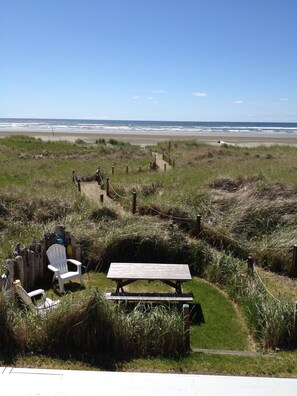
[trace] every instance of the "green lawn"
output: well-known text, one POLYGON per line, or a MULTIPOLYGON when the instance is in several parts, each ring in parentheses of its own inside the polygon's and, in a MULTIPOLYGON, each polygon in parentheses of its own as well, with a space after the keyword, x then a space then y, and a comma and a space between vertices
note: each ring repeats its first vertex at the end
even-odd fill
POLYGON ((225 295, 218 289, 209 283, 200 279, 196 278, 186 285, 185 290, 194 293, 194 302, 200 305, 204 321, 199 324, 193 324, 191 327, 191 348, 197 348, 232 350, 250 350, 251 346, 249 343, 248 331, 243 320, 239 315, 235 307, 225 295))
POLYGON ((121 364, 117 370, 132 371, 165 372, 219 374, 224 375, 268 376, 277 377, 297 377, 297 353, 282 352, 276 353, 265 354, 261 356, 236 356, 220 355, 200 353, 193 353, 186 357, 179 359, 137 359, 121 364))

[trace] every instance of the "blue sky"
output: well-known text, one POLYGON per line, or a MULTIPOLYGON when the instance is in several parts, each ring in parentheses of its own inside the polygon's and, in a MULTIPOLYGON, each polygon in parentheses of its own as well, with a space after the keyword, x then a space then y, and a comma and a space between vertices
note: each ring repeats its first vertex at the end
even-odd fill
POLYGON ((217 121, 256 121, 297 122, 297 0, 0 0, 0 117, 84 118, 91 119, 217 121))

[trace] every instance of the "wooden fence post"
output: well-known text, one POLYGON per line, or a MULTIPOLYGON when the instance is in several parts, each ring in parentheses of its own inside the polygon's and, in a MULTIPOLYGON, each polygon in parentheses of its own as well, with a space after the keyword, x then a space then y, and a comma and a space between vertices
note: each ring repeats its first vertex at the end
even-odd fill
POLYGON ((190 329, 189 310, 189 304, 183 304, 182 313, 183 311, 183 320, 184 338, 185 346, 186 350, 190 350, 190 329))
POLYGON ((112 171, 111 169, 112 176, 114 173, 114 166, 112 166, 112 171))
POLYGON ((167 167, 165 162, 164 165, 164 172, 166 172, 166 167, 167 167))
POLYGON ((294 340, 296 346, 297 344, 297 301, 295 301, 294 312, 294 340))
POLYGON ((110 197, 109 184, 109 177, 106 177, 106 193, 107 197, 110 197))
POLYGON ((100 194, 100 202, 103 203, 104 201, 104 194, 100 194))
POLYGON ((135 214, 136 212, 136 206, 137 198, 137 194, 134 190, 133 195, 132 209, 132 213, 135 214))
POLYGON ((99 186, 101 183, 101 179, 100 168, 99 165, 96 172, 96 179, 98 183, 99 186))
POLYGON ((252 275, 254 271, 254 257, 251 255, 250 254, 247 258, 248 274, 252 275))
POLYGON ((129 172, 129 167, 130 166, 126 165, 126 174, 130 173, 129 172))
POLYGON ((293 255, 292 262, 291 275, 292 277, 296 277, 297 275, 297 244, 294 244, 293 249, 293 255))
POLYGON ((12 286, 12 285, 14 278, 14 260, 10 259, 7 259, 6 262, 6 276, 7 274, 6 289, 9 290, 12 286))
POLYGON ((77 183, 78 191, 81 192, 81 182, 80 178, 77 178, 77 183))
POLYGON ((23 257, 19 255, 18 254, 15 258, 17 269, 18 274, 18 278, 24 286, 25 281, 24 278, 25 278, 24 273, 24 266, 23 257))
POLYGON ((73 169, 72 174, 72 179, 73 183, 75 183, 76 175, 75 176, 75 172, 73 169))
POLYGON ((200 234, 201 230, 201 215, 197 215, 196 218, 196 225, 197 233, 200 234))
POLYGON ((42 261, 41 248, 41 244, 36 242, 35 247, 35 257, 37 268, 37 278, 42 280, 44 275, 43 276, 42 265, 42 261))

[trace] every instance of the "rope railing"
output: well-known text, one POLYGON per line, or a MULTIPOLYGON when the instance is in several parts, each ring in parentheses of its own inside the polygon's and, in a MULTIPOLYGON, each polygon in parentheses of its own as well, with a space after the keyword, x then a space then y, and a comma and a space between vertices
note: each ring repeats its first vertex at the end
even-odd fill
POLYGON ((274 296, 268 289, 262 279, 259 273, 257 272, 259 271, 254 270, 254 272, 257 276, 260 282, 264 288, 267 293, 276 301, 279 303, 281 303, 281 301, 274 296))
MULTIPOLYGON (((196 221, 194 220, 196 219, 187 217, 182 217, 174 216, 174 215, 162 212, 161 211, 151 207, 152 206, 147 205, 147 208, 154 212, 159 214, 161 216, 170 218, 172 220, 189 221, 196 221)), ((142 202, 141 200, 142 204, 144 204, 143 200, 142 202)))
POLYGON ((116 195, 120 198, 124 200, 127 200, 131 198, 127 196, 127 197, 122 196, 114 189, 113 185, 109 182, 109 186, 110 188, 114 193, 116 195))
MULTIPOLYGON (((147 206, 148 209, 154 212, 159 214, 161 216, 170 218, 171 220, 188 221, 194 221, 197 219, 190 217, 183 217, 175 216, 171 214, 166 213, 156 209, 150 206, 147 206)), ((120 199, 127 200, 131 199, 130 195, 125 197, 118 193, 110 182, 109 181, 109 186, 112 191, 113 191, 115 195, 119 197, 120 199)), ((143 205, 145 204, 144 201, 140 200, 143 205)))

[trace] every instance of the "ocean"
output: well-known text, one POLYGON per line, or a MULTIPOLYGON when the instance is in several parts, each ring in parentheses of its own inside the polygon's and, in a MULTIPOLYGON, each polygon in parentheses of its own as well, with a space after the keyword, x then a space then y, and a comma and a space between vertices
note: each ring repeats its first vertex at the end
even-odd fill
POLYGON ((42 132, 58 132, 65 133, 69 132, 88 133, 92 133, 143 134, 164 134, 169 133, 198 135, 219 134, 240 134, 267 135, 280 134, 290 136, 297 136, 297 123, 280 123, 248 122, 195 122, 161 121, 132 121, 110 120, 62 119, 42 119, 0 118, 0 131, 16 131, 24 133, 31 131, 42 132))

